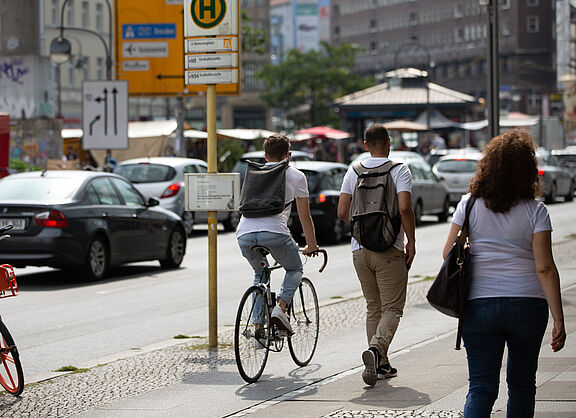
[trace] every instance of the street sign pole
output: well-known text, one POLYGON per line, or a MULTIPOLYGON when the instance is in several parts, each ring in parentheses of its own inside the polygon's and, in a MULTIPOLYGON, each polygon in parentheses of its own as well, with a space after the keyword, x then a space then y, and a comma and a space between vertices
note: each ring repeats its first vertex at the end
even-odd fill
MULTIPOLYGON (((208 249, 209 267, 208 271, 209 275, 209 347, 217 347, 218 341, 217 277, 217 211, 208 211, 208 249)), ((216 127, 217 123, 216 112, 216 85, 212 84, 207 86, 207 153, 208 173, 217 173, 217 136, 216 127)))

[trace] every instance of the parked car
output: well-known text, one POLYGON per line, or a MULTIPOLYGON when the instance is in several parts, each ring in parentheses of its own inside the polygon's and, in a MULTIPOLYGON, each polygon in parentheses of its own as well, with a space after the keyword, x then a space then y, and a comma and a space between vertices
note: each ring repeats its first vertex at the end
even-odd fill
MULTIPOLYGON (((153 197, 158 198, 161 206, 176 213, 182 217, 188 236, 192 233, 195 224, 207 222, 208 216, 207 212, 194 211, 185 211, 185 173, 207 173, 207 163, 203 160, 188 158, 166 157, 153 157, 126 160, 119 163, 114 172, 130 180, 139 191, 147 198, 153 197)), ((240 218, 239 212, 218 212, 218 221, 222 223, 226 231, 235 231, 240 218)))
MULTIPOLYGON (((407 151, 390 151, 389 157, 392 161, 404 163, 409 167, 412 177, 412 205, 414 210, 416 223, 420 224, 423 215, 434 215, 438 217, 439 222, 445 222, 449 216, 450 202, 448 190, 445 186, 434 174, 431 167, 420 154, 407 151)), ((368 152, 357 157, 351 164, 357 161, 362 161, 370 156, 368 152)))
POLYGON ((559 161, 560 165, 572 172, 573 178, 576 182, 576 146, 569 146, 564 149, 558 150, 553 150, 552 153, 556 158, 559 161))
MULTIPOLYGON (((254 151, 243 154, 235 164, 232 170, 232 172, 240 173, 241 179, 241 184, 243 184, 244 179, 248 160, 258 163, 262 164, 266 163, 264 151, 254 151)), ((290 161, 313 161, 315 160, 314 156, 310 153, 302 151, 292 150, 290 153, 290 161)))
POLYGON ((444 183, 449 193, 450 204, 456 206, 460 200, 462 196, 468 193, 468 187, 471 180, 474 176, 476 172, 476 168, 483 155, 479 152, 464 152, 460 153, 450 153, 440 159, 432 168, 433 171, 437 178, 444 183))
POLYGON ((16 267, 35 266, 46 266, 65 269, 80 268, 82 272, 81 279, 96 280, 105 276, 110 266, 136 261, 159 260, 163 268, 174 268, 180 265, 185 254, 186 240, 184 226, 179 216, 158 206, 158 200, 152 198, 147 200, 123 177, 111 173, 87 171, 39 171, 13 174, 0 181, 0 225, 12 224, 11 238, 0 242, 0 260, 16 267))
MULTIPOLYGON (((290 163, 305 174, 308 182, 310 209, 316 231, 316 235, 319 242, 336 243, 341 241, 350 231, 349 225, 341 221, 336 214, 341 186, 348 167, 344 164, 320 161, 295 161, 290 163)), ((292 234, 297 241, 301 241, 303 231, 297 214, 296 205, 293 203, 289 226, 292 234)))
POLYGON ((555 155, 543 148, 539 148, 535 151, 538 162, 538 172, 540 184, 544 197, 546 203, 554 203, 558 196, 564 196, 565 201, 573 201, 575 184, 572 172, 562 166, 555 155))
POLYGON ((469 147, 465 148, 440 149, 433 149, 425 158, 426 162, 432 167, 443 157, 450 154, 460 154, 460 155, 468 153, 479 153, 478 149, 474 147, 469 147))

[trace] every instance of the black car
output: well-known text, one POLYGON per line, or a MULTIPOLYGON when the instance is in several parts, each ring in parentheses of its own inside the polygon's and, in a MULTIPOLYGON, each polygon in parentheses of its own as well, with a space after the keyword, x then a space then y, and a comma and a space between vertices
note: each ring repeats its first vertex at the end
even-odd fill
MULTIPOLYGON (((295 161, 290 163, 306 175, 309 191, 310 210, 315 225, 317 240, 321 243, 339 243, 350 231, 349 225, 340 220, 337 215, 337 209, 341 186, 348 167, 344 164, 320 161, 295 161)), ((302 228, 297 214, 296 205, 293 204, 289 225, 292 234, 297 241, 302 241, 302 228)))
POLYGON ((181 218, 174 213, 158 206, 158 200, 152 198, 147 201, 125 178, 112 173, 83 171, 38 171, 15 174, 0 180, 0 225, 11 223, 14 227, 10 232, 11 238, 0 242, 0 260, 16 267, 35 266, 46 266, 65 269, 76 268, 83 270, 82 279, 97 280, 105 276, 110 266, 137 261, 158 260, 163 268, 176 268, 182 263, 186 247, 186 234, 181 218))

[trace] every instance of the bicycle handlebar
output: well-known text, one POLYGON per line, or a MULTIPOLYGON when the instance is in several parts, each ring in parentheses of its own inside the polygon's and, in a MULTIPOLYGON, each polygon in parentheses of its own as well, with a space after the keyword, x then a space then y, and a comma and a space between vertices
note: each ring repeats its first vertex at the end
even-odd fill
POLYGON ((324 249, 318 249, 318 250, 312 253, 310 253, 314 256, 320 253, 323 255, 323 263, 319 270, 320 274, 324 270, 327 264, 328 258, 327 251, 324 249))

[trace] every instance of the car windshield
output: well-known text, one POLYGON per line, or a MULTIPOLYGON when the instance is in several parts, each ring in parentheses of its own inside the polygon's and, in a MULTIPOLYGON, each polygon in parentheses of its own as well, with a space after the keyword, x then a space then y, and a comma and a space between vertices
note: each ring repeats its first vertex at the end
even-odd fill
POLYGON ((478 162, 477 160, 461 159, 448 160, 444 160, 437 162, 435 166, 437 170, 442 172, 449 173, 475 173, 478 162))
POLYGON ((570 163, 571 166, 576 164, 576 154, 558 154, 554 156, 559 160, 568 163, 570 163))
POLYGON ((145 163, 143 164, 132 164, 120 165, 115 169, 115 173, 123 176, 133 183, 151 183, 168 181, 174 177, 176 171, 171 167, 166 165, 145 163))
POLYGON ((27 177, 9 176, 0 181, 0 195, 3 200, 30 200, 43 203, 70 200, 74 195, 82 183, 85 178, 65 178, 27 177))
POLYGON ((316 188, 321 176, 319 172, 308 170, 299 170, 302 171, 305 175, 307 180, 309 193, 310 192, 311 194, 316 188))

